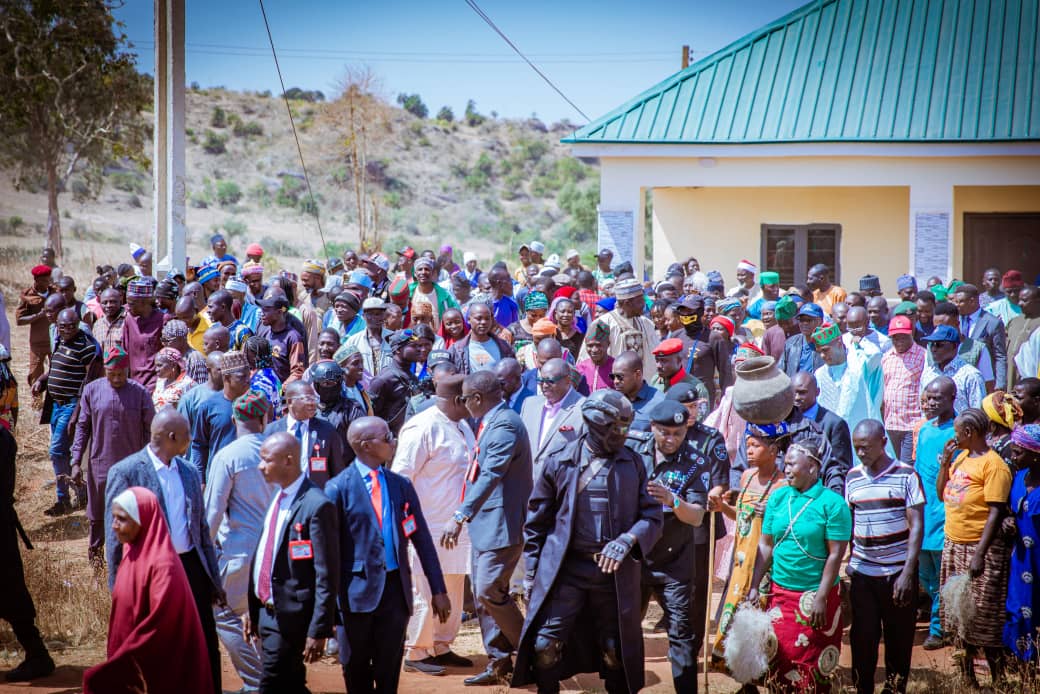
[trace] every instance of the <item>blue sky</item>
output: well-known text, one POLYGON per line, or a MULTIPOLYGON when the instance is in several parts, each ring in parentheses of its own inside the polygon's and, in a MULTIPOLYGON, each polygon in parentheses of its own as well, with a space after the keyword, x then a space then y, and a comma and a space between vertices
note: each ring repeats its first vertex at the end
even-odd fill
MULTIPOLYGON (((497 111, 503 117, 525 117, 535 113, 546 122, 567 118, 580 125, 584 120, 522 61, 463 0, 380 0, 364 3, 335 0, 265 0, 265 6, 287 86, 318 89, 333 97, 346 65, 367 66, 380 77, 383 93, 392 100, 399 92, 419 93, 432 112, 447 104, 459 115, 470 98, 481 112, 497 111)), ((543 0, 477 0, 482 10, 593 120, 679 69, 682 44, 690 45, 694 61, 803 4, 805 0, 745 0, 737 3, 651 0, 550 2, 543 0)), ((186 1, 186 78, 201 85, 280 92, 259 6, 255 0, 186 1)), ((130 0, 115 13, 137 48, 140 69, 153 71, 153 3, 148 0, 130 0)))

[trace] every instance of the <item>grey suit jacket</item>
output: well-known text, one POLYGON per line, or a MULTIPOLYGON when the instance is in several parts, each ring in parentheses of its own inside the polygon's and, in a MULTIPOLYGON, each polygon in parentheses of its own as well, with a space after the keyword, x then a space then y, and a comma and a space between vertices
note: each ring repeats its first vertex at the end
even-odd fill
POLYGON ((523 540, 523 526, 528 501, 533 485, 532 459, 528 435, 520 416, 502 403, 484 416, 483 429, 477 444, 477 458, 478 472, 474 480, 467 479, 460 511, 469 519, 469 535, 474 549, 483 552, 521 544, 523 540))
MULTIPOLYGON (((109 570, 109 588, 113 587, 117 570, 123 554, 123 546, 117 539, 112 528, 111 506, 113 498, 128 488, 136 486, 147 488, 156 495, 163 510, 164 518, 168 517, 166 503, 159 480, 148 452, 144 449, 113 465, 108 474, 105 504, 106 554, 109 570)), ((193 551, 197 552, 217 593, 223 592, 213 543, 206 519, 201 482, 198 470, 185 458, 179 456, 175 459, 184 491, 189 537, 193 545, 193 551)))
POLYGON ((583 422, 580 410, 581 403, 584 399, 573 387, 564 398, 561 409, 552 426, 553 430, 541 437, 542 415, 546 400, 544 396, 540 394, 525 399, 521 408, 521 418, 527 431, 536 477, 540 462, 546 452, 561 446, 557 445, 574 440, 580 435, 583 422))
POLYGON ((988 348, 992 362, 996 390, 1004 390, 1007 385, 1008 368, 1007 363, 1007 343, 1006 330, 1002 320, 998 317, 984 310, 971 327, 969 338, 984 342, 988 348))

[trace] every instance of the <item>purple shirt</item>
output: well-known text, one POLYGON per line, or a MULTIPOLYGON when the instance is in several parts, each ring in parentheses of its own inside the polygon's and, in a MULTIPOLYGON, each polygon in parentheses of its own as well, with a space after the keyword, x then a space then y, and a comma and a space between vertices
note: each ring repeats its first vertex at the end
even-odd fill
POLYGON ((154 364, 154 356, 162 347, 161 332, 165 322, 172 317, 155 309, 148 318, 136 317, 128 311, 126 315, 123 329, 122 344, 128 354, 130 362, 129 377, 144 386, 149 392, 153 391, 157 380, 157 374, 154 364))
POLYGON ((598 367, 588 358, 576 363, 575 368, 585 379, 588 384, 590 393, 594 392, 601 389, 613 389, 613 383, 611 376, 614 359, 608 355, 598 367))
POLYGON ((155 412, 151 396, 143 386, 130 379, 119 389, 114 389, 105 377, 87 383, 81 394, 79 415, 72 450, 72 460, 80 461, 82 451, 88 446, 89 473, 95 482, 104 482, 111 466, 143 448, 149 441, 151 424, 155 412))

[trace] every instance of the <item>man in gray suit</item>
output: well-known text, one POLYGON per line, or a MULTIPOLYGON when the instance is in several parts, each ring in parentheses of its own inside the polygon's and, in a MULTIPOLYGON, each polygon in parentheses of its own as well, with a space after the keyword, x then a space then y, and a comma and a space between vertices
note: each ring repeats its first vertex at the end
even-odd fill
POLYGON ((551 359, 543 364, 539 370, 538 383, 541 394, 527 398, 521 408, 521 418, 527 431, 533 461, 534 477, 538 476, 543 454, 575 439, 580 433, 583 421, 579 407, 584 398, 573 388, 570 376, 570 366, 562 359, 551 359))
POLYGON ((170 406, 156 413, 151 426, 151 440, 145 448, 114 465, 108 473, 105 508, 106 552, 109 569, 109 586, 113 587, 124 549, 112 529, 111 507, 113 499, 126 489, 137 486, 146 488, 156 494, 164 514, 173 548, 180 556, 198 611, 209 654, 215 691, 221 691, 220 657, 213 610, 213 604, 226 605, 226 599, 221 585, 215 551, 206 518, 199 471, 183 457, 190 446, 189 422, 185 417, 170 406))
POLYGON ((233 417, 237 435, 236 440, 219 451, 212 459, 209 466, 209 481, 205 489, 206 516, 211 538, 215 541, 218 566, 229 605, 214 609, 218 635, 247 691, 260 689, 262 671, 261 656, 256 646, 244 638, 241 619, 248 611, 249 570, 263 530, 266 513, 277 490, 277 485, 267 483, 260 470, 260 449, 265 439, 263 432, 266 419, 270 417, 273 405, 260 391, 249 391, 233 402, 233 417))
POLYGON ((523 527, 528 499, 533 485, 531 451, 527 432, 519 415, 507 407, 502 397, 502 389, 493 372, 485 370, 469 375, 464 382, 462 399, 472 418, 480 421, 474 455, 467 473, 462 503, 444 529, 440 542, 447 549, 454 548, 464 523, 469 523, 469 535, 473 549, 471 575, 477 613, 489 661, 486 671, 465 680, 466 686, 503 684, 512 671, 511 653, 518 645, 524 618, 509 592, 510 578, 522 554, 523 544, 523 527))

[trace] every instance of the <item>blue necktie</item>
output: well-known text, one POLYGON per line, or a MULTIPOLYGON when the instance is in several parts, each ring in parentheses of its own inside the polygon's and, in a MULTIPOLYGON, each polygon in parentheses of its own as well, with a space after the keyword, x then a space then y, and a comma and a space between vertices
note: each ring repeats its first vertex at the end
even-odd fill
POLYGON ((295 425, 295 436, 298 441, 302 446, 303 442, 303 422, 297 422, 295 425))

